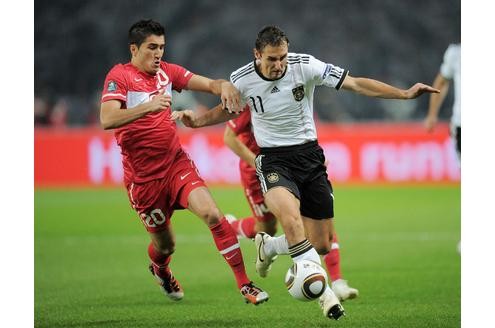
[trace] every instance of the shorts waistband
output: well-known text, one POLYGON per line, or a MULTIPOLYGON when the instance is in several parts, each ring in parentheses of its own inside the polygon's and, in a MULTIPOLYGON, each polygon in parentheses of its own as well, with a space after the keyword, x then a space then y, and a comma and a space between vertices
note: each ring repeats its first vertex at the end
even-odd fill
POLYGON ((262 154, 275 153, 285 153, 296 152, 306 150, 312 148, 313 148, 318 145, 317 139, 313 141, 310 141, 303 144, 287 146, 273 147, 266 147, 260 148, 260 153, 262 154))

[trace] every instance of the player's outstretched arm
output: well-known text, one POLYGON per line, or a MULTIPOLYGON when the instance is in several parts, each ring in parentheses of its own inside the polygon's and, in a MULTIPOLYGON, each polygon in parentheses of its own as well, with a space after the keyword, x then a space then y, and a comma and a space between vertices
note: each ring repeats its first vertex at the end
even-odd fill
POLYGON ((100 123, 104 130, 118 128, 134 121, 149 113, 163 110, 171 106, 171 96, 162 93, 154 96, 152 100, 132 108, 123 109, 120 101, 116 100, 110 100, 102 103, 100 109, 100 123))
POLYGON ((229 120, 238 116, 238 114, 230 113, 223 109, 223 104, 219 104, 202 115, 198 116, 191 110, 178 111, 174 111, 171 116, 171 119, 175 120, 177 119, 181 121, 185 126, 192 128, 198 128, 218 124, 229 120))
POLYGON ((238 156, 252 167, 255 168, 255 161, 256 155, 239 139, 234 131, 227 125, 224 132, 224 143, 238 156))
POLYGON ((366 78, 357 78, 347 75, 342 85, 342 88, 367 96, 390 99, 413 99, 418 97, 424 93, 438 93, 441 91, 428 85, 420 83, 417 83, 407 90, 400 89, 377 80, 366 78))
POLYGON ((433 87, 439 89, 441 93, 435 94, 431 94, 429 103, 429 107, 427 115, 424 122, 425 129, 429 132, 433 131, 437 123, 439 110, 444 100, 449 88, 449 79, 444 78, 439 72, 433 83, 433 87))
POLYGON ((194 75, 189 81, 187 87, 190 90, 208 92, 220 96, 223 108, 232 113, 238 113, 242 111, 242 109, 240 106, 240 93, 231 82, 222 79, 214 80, 198 75, 194 75))

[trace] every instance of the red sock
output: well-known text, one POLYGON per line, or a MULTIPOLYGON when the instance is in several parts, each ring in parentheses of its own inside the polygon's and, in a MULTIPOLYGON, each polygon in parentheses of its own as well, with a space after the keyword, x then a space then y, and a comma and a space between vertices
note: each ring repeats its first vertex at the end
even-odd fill
POLYGON ((164 255, 156 251, 156 250, 151 242, 150 243, 148 247, 148 254, 151 260, 153 268, 155 274, 162 278, 166 278, 170 273, 168 266, 171 260, 171 256, 164 255))
POLYGON ((254 238, 256 234, 255 228, 256 220, 254 217, 249 217, 241 219, 235 221, 231 223, 231 225, 236 234, 239 235, 243 236, 247 238, 254 238))
POLYGON ((340 256, 337 236, 334 232, 333 237, 332 244, 330 252, 324 256, 324 259, 331 281, 335 281, 341 279, 340 262, 340 256))
POLYGON ((226 219, 222 218, 220 222, 210 228, 212 234, 217 248, 223 256, 231 268, 235 276, 238 288, 241 289, 242 285, 250 283, 250 281, 246 273, 240 246, 234 231, 226 219))

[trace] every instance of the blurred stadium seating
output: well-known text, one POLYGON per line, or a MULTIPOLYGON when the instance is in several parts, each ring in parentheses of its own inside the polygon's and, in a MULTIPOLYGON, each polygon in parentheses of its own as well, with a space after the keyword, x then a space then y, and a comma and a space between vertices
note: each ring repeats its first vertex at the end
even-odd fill
MULTIPOLYGON (((35 125, 66 124, 70 126, 92 125, 97 122, 99 94, 106 72, 115 62, 128 62, 127 31, 132 23, 143 18, 153 18, 163 23, 166 29, 166 48, 165 59, 182 65, 197 73, 217 78, 228 78, 231 71, 250 61, 257 31, 264 25, 277 24, 286 31, 290 39, 292 51, 309 53, 321 59, 350 69, 351 74, 376 78, 405 88, 415 81, 431 82, 437 72, 444 51, 450 42, 460 42, 460 0, 430 2, 426 0, 408 1, 361 0, 349 1, 268 1, 254 0, 248 1, 192 0, 170 1, 149 0, 115 2, 107 0, 73 1, 35 1, 35 100, 46 107, 43 112, 39 107, 35 125), (65 116, 60 113, 60 100, 67 106, 65 116), (53 118, 54 107, 59 110, 53 118)), ((426 112, 428 97, 423 97, 399 108, 399 103, 361 97, 344 92, 336 98, 335 91, 317 90, 315 109, 320 120, 336 122, 379 120, 403 121, 421 119, 426 112)), ((210 107, 217 104, 217 99, 208 95, 198 95, 198 101, 210 107)), ((444 105, 448 109, 441 112, 442 118, 448 118, 452 101, 451 94, 444 105)))

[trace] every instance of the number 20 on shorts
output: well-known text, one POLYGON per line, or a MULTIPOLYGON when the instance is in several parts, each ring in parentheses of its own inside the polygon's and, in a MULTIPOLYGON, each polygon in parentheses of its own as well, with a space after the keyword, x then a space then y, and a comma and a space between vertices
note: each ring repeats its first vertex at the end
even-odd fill
POLYGON ((147 226, 153 228, 163 224, 166 220, 166 218, 164 214, 161 209, 154 209, 148 214, 144 213, 140 213, 140 217, 143 223, 147 226))

